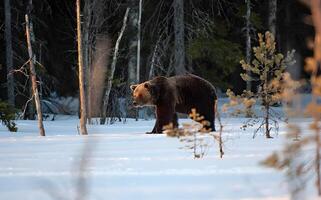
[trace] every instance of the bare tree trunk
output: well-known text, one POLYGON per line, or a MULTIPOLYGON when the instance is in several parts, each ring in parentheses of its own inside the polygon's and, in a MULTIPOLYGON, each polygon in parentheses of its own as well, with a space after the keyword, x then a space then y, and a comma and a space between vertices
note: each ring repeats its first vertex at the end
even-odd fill
POLYGON ((106 90, 103 101, 102 114, 100 122, 100 124, 105 124, 106 122, 106 114, 109 98, 110 93, 112 86, 112 82, 114 74, 117 61, 119 46, 121 40, 126 27, 128 15, 130 8, 127 8, 126 11, 123 21, 123 24, 119 35, 116 42, 114 52, 113 58, 111 66, 111 71, 109 76, 108 77, 107 87, 106 90))
POLYGON ((175 48, 175 55, 174 60, 175 58, 174 66, 175 70, 175 74, 180 75, 178 74, 183 74, 186 72, 185 65, 185 54, 184 35, 184 0, 174 0, 174 5, 173 3, 174 11, 174 22, 175 48))
POLYGON ((86 129, 87 111, 86 103, 85 88, 85 79, 84 74, 86 70, 84 69, 83 62, 82 38, 81 29, 80 9, 80 0, 76 0, 76 6, 77 22, 77 26, 78 54, 79 75, 79 83, 80 103, 80 129, 81 135, 88 135, 87 128, 86 129))
POLYGON ((5 32, 6 52, 6 59, 7 79, 7 87, 8 103, 14 106, 15 104, 14 84, 14 78, 12 70, 13 70, 13 57, 12 42, 11 23, 11 9, 10 0, 6 0, 4 1, 5 7, 5 32))
POLYGON ((87 103, 88 119, 89 123, 90 123, 92 115, 91 94, 91 84, 90 80, 91 74, 89 56, 90 47, 89 42, 89 33, 91 21, 91 14, 92 6, 90 2, 91 1, 85 1, 84 10, 84 18, 85 20, 83 28, 82 26, 83 40, 83 57, 84 69, 86 69, 85 74, 86 74, 85 78, 85 90, 88 95, 86 97, 87 103))
POLYGON ((269 3, 269 15, 268 22, 269 30, 276 38, 276 28, 277 12, 277 0, 270 0, 269 3))
MULTIPOLYGON (((27 104, 28 106, 28 110, 27 115, 23 118, 26 119, 35 120, 35 116, 36 112, 35 110, 35 106, 33 102, 34 101, 29 101, 31 102, 27 104)), ((31 18, 29 21, 30 38, 31 42, 31 47, 35 42, 35 37, 33 29, 33 24, 31 18)), ((28 0, 27 11, 28 16, 31 17, 31 15, 33 7, 33 2, 32 0, 28 0)), ((31 99, 32 99, 34 95, 32 87, 32 81, 33 80, 29 79, 29 94, 31 99)), ((36 60, 35 57, 36 57, 34 51, 33 54, 33 62, 34 64, 36 60)))
POLYGON ((34 57, 31 44, 30 29, 29 19, 28 15, 25 15, 26 27, 26 33, 28 48, 29 59, 30 67, 30 73, 32 84, 33 96, 34 96, 37 113, 39 130, 41 136, 45 136, 45 132, 43 124, 43 120, 41 107, 39 95, 37 86, 36 73, 34 65, 34 60, 33 62, 34 57))
POLYGON ((142 7, 142 0, 139 0, 139 4, 138 17, 137 39, 137 59, 136 76, 136 80, 138 84, 140 80, 140 57, 141 41, 141 23, 142 7))
POLYGON ((263 91, 265 95, 264 98, 264 103, 263 101, 265 108, 265 117, 264 121, 265 125, 265 134, 266 138, 272 138, 270 134, 269 119, 270 121, 270 106, 268 96, 268 88, 267 90, 268 84, 268 75, 266 72, 265 76, 263 88, 264 91, 263 91))
POLYGON ((130 2, 130 9, 131 7, 129 14, 129 30, 131 37, 129 43, 129 54, 128 73, 128 84, 133 84, 137 83, 137 63, 138 37, 137 39, 138 33, 138 11, 139 13, 138 6, 138 1, 136 0, 129 0, 130 2))
POLYGON ((265 132, 266 138, 273 138, 270 133, 270 129, 269 125, 270 121, 269 123, 270 116, 270 112, 269 114, 270 110, 270 105, 266 104, 268 105, 265 105, 265 110, 266 114, 265 119, 265 132))
MULTIPOLYGON (((251 0, 245 0, 246 2, 247 7, 246 18, 246 62, 249 63, 251 62, 251 37, 250 33, 251 29, 251 24, 250 20, 251 14, 251 0)), ((250 80, 249 79, 246 83, 246 89, 249 91, 251 91, 252 87, 252 84, 250 80)), ((247 73, 250 77, 251 75, 250 71, 247 71, 247 73)))
POLYGON ((154 48, 152 57, 151 62, 151 66, 149 71, 149 75, 148 77, 150 80, 153 76, 154 75, 155 61, 157 55, 155 54, 157 54, 158 46, 159 41, 157 41, 154 48))
POLYGON ((95 49, 92 55, 92 60, 90 72, 90 78, 88 78, 90 81, 90 85, 89 90, 90 94, 91 107, 90 105, 91 113, 91 117, 101 117, 102 113, 104 95, 106 86, 106 82, 107 78, 106 79, 108 68, 107 68, 109 61, 110 57, 111 45, 111 41, 107 35, 100 34, 95 37, 95 49))
POLYGON ((91 117, 101 117, 102 111, 103 98, 105 90, 105 84, 107 73, 107 67, 109 62, 111 41, 109 38, 104 26, 106 5, 106 0, 93 0, 91 1, 85 1, 84 8, 84 14, 82 30, 83 38, 82 37, 83 45, 83 58, 84 68, 86 69, 85 76, 85 89, 87 104, 87 118, 88 124, 92 122, 91 117))
MULTIPOLYGON (((129 52, 128 73, 128 78, 127 83, 130 85, 137 83, 137 73, 138 75, 137 68, 137 59, 138 51, 137 53, 138 47, 138 37, 137 39, 138 33, 138 28, 139 8, 139 0, 129 0, 130 4, 129 3, 130 10, 128 18, 129 22, 129 26, 128 28, 131 36, 129 43, 129 52)), ((138 119, 138 109, 134 108, 135 113, 134 114, 137 121, 138 119)), ((128 96, 130 96, 130 93, 127 93, 128 96)))

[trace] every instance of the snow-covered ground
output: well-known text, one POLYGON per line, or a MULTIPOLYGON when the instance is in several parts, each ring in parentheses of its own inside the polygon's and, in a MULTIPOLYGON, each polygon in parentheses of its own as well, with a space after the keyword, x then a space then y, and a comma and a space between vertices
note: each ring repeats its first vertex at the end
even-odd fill
MULTIPOLYGON (((89 125, 89 136, 79 136, 77 130, 78 118, 70 116, 58 116, 55 121, 44 121, 47 137, 38 136, 37 121, 16 121, 19 129, 17 133, 9 133, 4 126, 0 126, 0 200, 19 200, 74 199, 80 196, 84 199, 110 200, 181 200, 211 200, 242 199, 277 200, 290 199, 287 180, 282 173, 260 166, 259 162, 272 152, 282 147, 285 130, 285 125, 281 124, 279 134, 273 139, 267 139, 260 134, 252 140, 253 130, 243 131, 239 129, 245 119, 224 117, 222 120, 225 128, 223 139, 225 155, 222 160, 219 156, 216 142, 214 142, 204 158, 200 159, 193 159, 192 152, 179 148, 185 145, 175 138, 169 138, 162 134, 149 135, 144 133, 152 129, 155 120, 143 121, 128 120, 125 124, 121 122, 111 125, 89 125)), ((316 199, 313 187, 309 187, 306 192, 307 199, 316 199)), ((303 124, 308 124, 309 119, 296 119, 303 124)))

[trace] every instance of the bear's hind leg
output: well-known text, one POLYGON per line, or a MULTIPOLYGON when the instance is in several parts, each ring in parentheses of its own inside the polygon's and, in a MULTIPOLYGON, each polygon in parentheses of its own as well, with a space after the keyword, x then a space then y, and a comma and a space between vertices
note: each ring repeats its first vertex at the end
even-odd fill
POLYGON ((204 119, 210 123, 210 124, 204 127, 207 129, 211 129, 211 131, 216 131, 215 126, 215 117, 212 113, 211 115, 204 115, 204 119))

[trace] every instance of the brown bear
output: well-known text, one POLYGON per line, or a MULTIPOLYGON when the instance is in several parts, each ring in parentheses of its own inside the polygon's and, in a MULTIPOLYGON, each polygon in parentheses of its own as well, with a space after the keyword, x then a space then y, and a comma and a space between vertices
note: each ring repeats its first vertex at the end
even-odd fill
POLYGON ((212 131, 215 131, 215 106, 217 99, 216 91, 213 85, 200 77, 192 74, 188 74, 184 75, 180 75, 167 78, 162 76, 156 77, 154 79, 135 85, 131 85, 130 87, 132 91, 133 101, 133 105, 137 107, 142 106, 156 106, 156 122, 154 128, 150 133, 162 133, 163 126, 173 122, 174 127, 178 127, 178 118, 176 112, 188 114, 190 113, 192 108, 195 108, 197 112, 205 118, 211 124, 207 128, 211 128, 212 131))

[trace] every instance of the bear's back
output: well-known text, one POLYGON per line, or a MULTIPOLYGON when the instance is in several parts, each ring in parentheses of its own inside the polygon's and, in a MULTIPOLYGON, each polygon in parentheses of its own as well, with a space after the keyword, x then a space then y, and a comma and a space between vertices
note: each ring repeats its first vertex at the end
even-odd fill
POLYGON ((171 85, 175 85, 178 100, 178 104, 182 103, 185 104, 198 104, 198 102, 204 102, 204 100, 211 101, 217 100, 216 91, 213 85, 209 82, 202 78, 192 74, 187 74, 185 75, 181 75, 170 77, 169 80, 171 83, 171 85))

